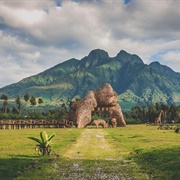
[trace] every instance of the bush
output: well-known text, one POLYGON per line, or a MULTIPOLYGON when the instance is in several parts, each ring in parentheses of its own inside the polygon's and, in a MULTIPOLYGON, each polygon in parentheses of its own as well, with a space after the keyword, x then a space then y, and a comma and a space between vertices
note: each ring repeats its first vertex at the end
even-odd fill
POLYGON ((124 121, 126 121, 126 124, 142 124, 141 120, 139 119, 128 118, 124 121))

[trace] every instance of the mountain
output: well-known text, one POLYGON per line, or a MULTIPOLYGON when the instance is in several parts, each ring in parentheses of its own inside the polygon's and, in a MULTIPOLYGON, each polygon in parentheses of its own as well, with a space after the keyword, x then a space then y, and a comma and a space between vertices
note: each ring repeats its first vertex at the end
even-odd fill
POLYGON ((80 60, 76 59, 70 59, 34 76, 26 78, 17 83, 6 86, 0 89, 0 94, 6 94, 10 98, 16 98, 19 94, 22 98, 27 92, 31 96, 41 97, 44 101, 44 105, 58 106, 64 102, 68 102, 76 97, 83 98, 89 90, 96 90, 104 83, 110 83, 115 91, 118 93, 121 106, 127 109, 133 105, 154 102, 173 104, 180 104, 180 73, 175 72, 167 66, 162 65, 158 62, 153 62, 149 65, 145 64, 140 57, 134 54, 130 54, 123 50, 122 50, 114 57, 109 57, 108 53, 103 50, 97 49, 90 52, 89 55, 80 60))

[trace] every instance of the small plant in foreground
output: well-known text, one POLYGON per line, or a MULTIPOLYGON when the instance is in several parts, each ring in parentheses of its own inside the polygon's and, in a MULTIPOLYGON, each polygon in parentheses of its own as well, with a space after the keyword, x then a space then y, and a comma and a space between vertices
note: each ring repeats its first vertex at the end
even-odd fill
POLYGON ((33 140, 37 142, 38 144, 36 145, 36 149, 38 152, 38 154, 43 156, 46 155, 50 155, 51 149, 51 144, 52 144, 51 142, 53 138, 54 138, 56 134, 54 133, 52 133, 52 134, 48 136, 49 135, 45 132, 47 131, 44 131, 40 132, 40 139, 33 137, 28 137, 28 138, 33 140))

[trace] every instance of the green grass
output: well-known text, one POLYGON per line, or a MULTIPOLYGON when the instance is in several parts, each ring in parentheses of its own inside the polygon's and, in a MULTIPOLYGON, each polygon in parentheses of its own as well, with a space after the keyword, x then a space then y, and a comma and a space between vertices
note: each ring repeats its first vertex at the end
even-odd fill
POLYGON ((111 128, 103 129, 101 128, 97 129, 90 127, 83 129, 70 128, 62 129, 57 129, 53 128, 49 129, 42 129, 0 130, 0 179, 6 180, 15 179, 27 180, 32 179, 38 180, 45 179, 118 179, 116 178, 124 179, 142 179, 173 180, 180 179, 180 133, 176 133, 172 130, 157 130, 157 126, 135 125, 130 125, 126 127, 111 128), (27 138, 28 136, 39 137, 39 132, 44 130, 49 134, 54 133, 58 133, 52 141, 53 145, 52 144, 53 149, 52 156, 43 158, 38 156, 34 149, 36 144, 35 142, 27 138), (56 154, 60 154, 60 158, 56 155, 56 154))
MULTIPOLYGON (((15 177, 21 172, 28 168, 31 164, 35 164, 39 169, 43 164, 43 166, 47 164, 47 162, 50 162, 49 157, 45 158, 40 158, 35 150, 35 147, 36 143, 28 138, 29 137, 35 137, 39 138, 39 133, 44 130, 49 134, 50 134, 54 132, 58 134, 57 135, 52 141, 52 146, 53 150, 52 154, 56 153, 61 155, 63 152, 65 147, 68 148, 78 137, 81 133, 82 130, 76 129, 57 129, 54 128, 50 129, 32 129, 10 130, 0 130, 0 145, 1 143, 0 150, 0 179, 6 180, 11 179, 15 177)), ((39 171, 38 173, 43 174, 43 171, 39 171)))
POLYGON ((110 129, 107 130, 109 134, 106 138, 110 140, 115 140, 114 144, 117 148, 121 149, 121 153, 124 154, 125 159, 131 159, 139 165, 141 169, 150 175, 153 179, 164 180, 172 180, 170 179, 176 180, 180 179, 180 133, 176 133, 172 130, 157 130, 157 126, 134 125, 130 125, 126 128, 122 128, 110 129))

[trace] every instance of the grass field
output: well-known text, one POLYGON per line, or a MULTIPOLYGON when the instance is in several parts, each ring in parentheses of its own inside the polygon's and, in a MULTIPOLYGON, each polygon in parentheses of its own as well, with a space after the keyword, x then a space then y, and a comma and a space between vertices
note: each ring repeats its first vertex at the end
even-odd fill
POLYGON ((53 128, 49 129, 32 129, 10 130, 0 130, 0 179, 4 180, 19 179, 23 180, 28 179, 38 180, 45 179, 59 179, 63 180, 68 179, 112 179, 129 180, 133 179, 142 180, 148 179, 167 180, 180 180, 180 133, 176 133, 172 130, 157 130, 157 126, 135 125, 130 125, 126 127, 110 128, 106 129, 89 127, 84 129, 69 128, 65 129, 57 129, 53 128), (44 130, 49 134, 55 132, 57 134, 53 140, 53 151, 51 156, 47 157, 38 157, 34 149, 36 144, 37 143, 27 138, 30 136, 39 137, 39 133, 44 130))

